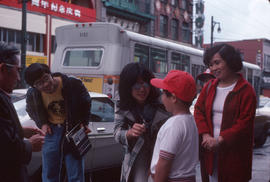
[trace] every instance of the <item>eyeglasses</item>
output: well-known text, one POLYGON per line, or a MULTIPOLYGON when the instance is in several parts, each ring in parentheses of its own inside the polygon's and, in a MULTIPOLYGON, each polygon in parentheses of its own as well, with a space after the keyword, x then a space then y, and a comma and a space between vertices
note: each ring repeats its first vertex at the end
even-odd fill
POLYGON ((3 63, 8 67, 14 68, 15 67, 19 73, 20 71, 21 73, 22 69, 20 66, 6 63, 3 63))
POLYGON ((45 74, 42 78, 38 80, 34 83, 34 87, 39 88, 43 88, 44 84, 50 81, 51 79, 51 75, 49 74, 45 74))
POLYGON ((132 87, 132 89, 136 90, 140 90, 142 87, 147 88, 151 87, 150 86, 148 83, 144 82, 142 83, 135 83, 132 87))

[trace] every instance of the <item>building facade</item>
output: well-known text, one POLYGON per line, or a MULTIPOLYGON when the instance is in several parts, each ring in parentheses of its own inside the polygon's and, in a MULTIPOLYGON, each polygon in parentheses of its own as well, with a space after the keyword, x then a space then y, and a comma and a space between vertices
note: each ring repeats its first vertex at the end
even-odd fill
POLYGON ((192 21, 193 13, 193 1, 191 0, 155 0, 154 4, 155 6, 155 36, 156 36, 173 40, 185 43, 192 44, 193 20, 192 21))
MULTIPOLYGON (((79 3, 71 0, 67 2, 59 0, 32 0, 27 2, 26 31, 27 29, 26 62, 26 66, 34 62, 50 64, 53 59, 53 57, 56 45, 55 40, 55 29, 59 26, 65 25, 78 22, 91 22, 96 21, 96 13, 94 7, 95 5, 93 1, 83 0, 79 3)), ((3 41, 15 44, 20 50, 21 46, 21 39, 22 35, 21 31, 22 27, 22 1, 14 0, 0 0, 0 41, 3 41)))
POLYGON ((116 23, 120 25, 124 28, 129 30, 143 34, 149 35, 153 35, 154 21, 155 20, 154 13, 153 0, 97 0, 96 3, 96 7, 97 15, 96 13, 97 21, 116 23))

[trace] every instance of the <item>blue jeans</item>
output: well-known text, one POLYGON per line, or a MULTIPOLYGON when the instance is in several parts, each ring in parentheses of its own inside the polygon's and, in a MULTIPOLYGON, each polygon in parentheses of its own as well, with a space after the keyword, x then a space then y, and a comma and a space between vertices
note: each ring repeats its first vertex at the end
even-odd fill
POLYGON ((72 155, 73 154, 69 153, 64 155, 63 151, 63 147, 61 141, 63 136, 64 128, 63 126, 51 125, 50 126, 52 131, 51 135, 47 134, 45 137, 45 142, 42 149, 42 178, 43 182, 60 182, 60 174, 61 170, 62 162, 64 159, 66 168, 68 180, 70 182, 84 182, 84 162, 83 158, 79 160, 75 159, 72 155))

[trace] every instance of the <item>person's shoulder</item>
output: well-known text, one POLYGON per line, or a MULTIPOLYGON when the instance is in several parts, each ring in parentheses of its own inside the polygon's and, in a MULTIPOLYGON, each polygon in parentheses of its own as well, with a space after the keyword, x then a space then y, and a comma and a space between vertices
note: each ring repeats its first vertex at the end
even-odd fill
POLYGON ((35 96, 33 95, 38 94, 41 92, 37 91, 39 90, 33 87, 29 87, 26 93, 26 97, 35 96))

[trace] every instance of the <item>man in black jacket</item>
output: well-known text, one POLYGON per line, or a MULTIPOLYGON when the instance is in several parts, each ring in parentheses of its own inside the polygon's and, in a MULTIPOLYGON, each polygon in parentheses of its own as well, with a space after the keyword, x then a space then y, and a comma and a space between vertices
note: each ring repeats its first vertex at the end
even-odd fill
POLYGON ((12 103, 9 95, 12 91, 20 79, 19 72, 20 68, 19 63, 19 50, 15 47, 7 44, 3 42, 0 42, 0 144, 1 148, 0 153, 0 181, 7 182, 28 182, 29 180, 26 168, 26 166, 30 161, 32 155, 32 151, 36 152, 41 150, 42 145, 44 141, 44 133, 39 129, 30 127, 26 128, 22 128, 19 119, 12 103), (28 138, 27 141, 24 137, 28 138))
POLYGON ((84 162, 83 157, 77 157, 73 155, 69 148, 65 144, 64 135, 80 122, 82 127, 84 127, 86 133, 90 132, 88 125, 90 114, 91 99, 86 88, 80 80, 73 77, 68 77, 60 73, 56 73, 52 74, 48 66, 44 64, 34 63, 27 68, 25 72, 25 80, 32 88, 29 89, 27 93, 27 111, 29 115, 46 134, 45 141, 42 151, 43 164, 42 165, 42 176, 43 182, 59 181, 61 172, 62 162, 64 160, 69 182, 77 181, 84 182, 84 162))

